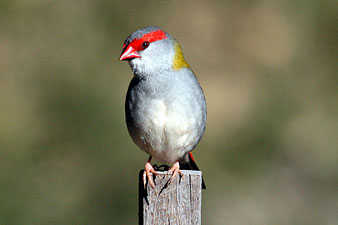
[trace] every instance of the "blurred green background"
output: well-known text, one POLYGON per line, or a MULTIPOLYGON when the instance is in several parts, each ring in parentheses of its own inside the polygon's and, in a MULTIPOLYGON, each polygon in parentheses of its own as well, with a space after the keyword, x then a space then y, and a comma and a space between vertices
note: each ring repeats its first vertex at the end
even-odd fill
POLYGON ((0 224, 136 224, 138 205, 138 173, 145 163, 148 156, 139 150, 129 137, 124 120, 124 101, 127 88, 132 76, 128 63, 118 61, 124 39, 138 28, 150 25, 158 25, 178 39, 182 46, 185 56, 203 87, 208 105, 208 122, 205 136, 194 152, 195 158, 203 172, 208 188, 203 194, 202 219, 204 224, 338 224, 338 65, 338 4, 333 0, 285 1, 281 0, 235 1, 117 1, 99 0, 95 1, 37 0, 0 0, 0 224))

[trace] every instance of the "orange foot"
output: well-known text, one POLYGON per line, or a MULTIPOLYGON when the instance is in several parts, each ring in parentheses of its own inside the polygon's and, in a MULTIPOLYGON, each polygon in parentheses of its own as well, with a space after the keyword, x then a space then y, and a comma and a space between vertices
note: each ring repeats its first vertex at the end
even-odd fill
POLYGON ((143 175, 143 179, 144 189, 146 186, 147 178, 149 182, 149 183, 152 188, 155 188, 155 184, 153 178, 153 174, 158 175, 158 173, 156 172, 151 164, 151 161, 152 157, 150 156, 146 164, 145 165, 145 169, 143 175))
POLYGON ((182 178, 183 177, 183 173, 182 172, 179 168, 180 168, 179 163, 180 162, 175 162, 172 167, 168 170, 168 174, 172 174, 172 175, 169 181, 168 180, 168 185, 170 184, 177 174, 178 172, 182 178))

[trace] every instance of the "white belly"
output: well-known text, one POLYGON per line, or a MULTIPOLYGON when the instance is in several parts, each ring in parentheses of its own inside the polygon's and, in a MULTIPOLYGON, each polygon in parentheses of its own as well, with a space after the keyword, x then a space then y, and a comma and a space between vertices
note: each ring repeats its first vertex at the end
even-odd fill
POLYGON ((165 104, 163 100, 157 99, 151 99, 145 108, 139 111, 138 120, 138 136, 139 140, 137 141, 139 146, 155 158, 161 161, 171 164, 173 163, 181 157, 187 152, 192 150, 199 140, 201 133, 200 129, 198 129, 198 123, 197 119, 201 119, 201 115, 193 115, 191 111, 186 109, 183 105, 175 105, 165 104))

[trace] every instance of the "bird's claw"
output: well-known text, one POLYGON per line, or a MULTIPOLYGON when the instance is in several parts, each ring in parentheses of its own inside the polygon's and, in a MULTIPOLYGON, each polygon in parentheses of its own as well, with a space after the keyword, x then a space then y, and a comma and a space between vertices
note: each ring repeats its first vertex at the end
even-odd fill
POLYGON ((168 182, 168 186, 170 184, 177 174, 178 172, 182 178, 183 177, 183 173, 182 172, 179 168, 180 168, 179 163, 180 162, 175 162, 172 167, 168 170, 167 174, 169 175, 173 174, 172 175, 169 180, 168 182))
POLYGON ((145 166, 145 169, 143 173, 143 180, 144 188, 146 188, 147 178, 149 182, 149 183, 152 188, 155 188, 155 183, 153 178, 153 174, 158 175, 158 174, 154 169, 150 162, 147 162, 145 166))

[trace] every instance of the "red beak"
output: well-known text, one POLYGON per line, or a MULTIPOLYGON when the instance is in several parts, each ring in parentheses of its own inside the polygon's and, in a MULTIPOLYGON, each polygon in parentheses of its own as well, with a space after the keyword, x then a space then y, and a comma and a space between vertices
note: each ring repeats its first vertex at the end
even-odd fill
POLYGON ((141 58, 141 57, 135 49, 130 45, 129 45, 125 48, 124 48, 123 52, 122 52, 120 57, 120 61, 128 59, 137 58, 141 58))

